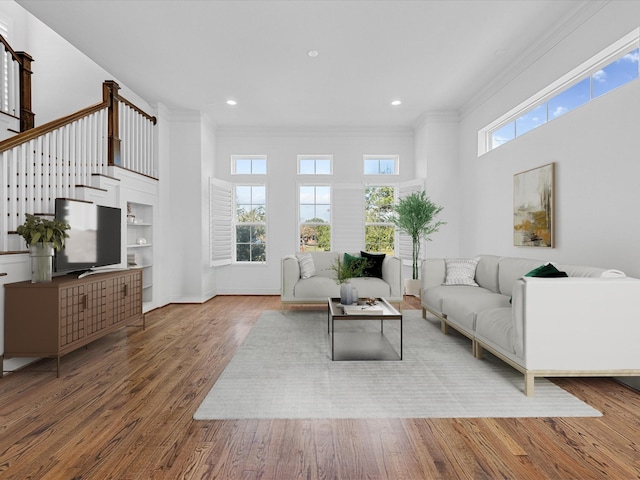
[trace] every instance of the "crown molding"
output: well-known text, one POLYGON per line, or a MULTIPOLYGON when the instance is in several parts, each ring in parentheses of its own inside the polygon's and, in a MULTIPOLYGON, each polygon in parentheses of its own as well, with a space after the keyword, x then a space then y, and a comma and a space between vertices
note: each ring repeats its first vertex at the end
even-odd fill
POLYGON ((235 126, 228 126, 218 125, 216 129, 216 136, 221 137, 331 137, 413 137, 413 127, 330 127, 326 126, 320 127, 285 127, 235 126))
POLYGON ((413 125, 414 130, 428 124, 455 124, 459 123, 460 117, 457 111, 428 111, 421 114, 416 120, 413 125))
POLYGON ((580 0, 570 13, 561 19, 542 37, 519 56, 520 60, 501 72, 494 81, 489 83, 485 86, 460 108, 460 118, 466 117, 535 63, 546 54, 610 2, 610 0, 580 0))

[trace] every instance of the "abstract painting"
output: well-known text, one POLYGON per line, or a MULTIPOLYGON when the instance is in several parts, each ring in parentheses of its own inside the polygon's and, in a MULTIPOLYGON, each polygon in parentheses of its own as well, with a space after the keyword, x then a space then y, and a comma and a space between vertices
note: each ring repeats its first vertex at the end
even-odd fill
POLYGON ((514 175, 514 246, 521 246, 544 247, 552 248, 554 244, 553 217, 554 211, 554 162, 546 165, 523 172, 514 175))

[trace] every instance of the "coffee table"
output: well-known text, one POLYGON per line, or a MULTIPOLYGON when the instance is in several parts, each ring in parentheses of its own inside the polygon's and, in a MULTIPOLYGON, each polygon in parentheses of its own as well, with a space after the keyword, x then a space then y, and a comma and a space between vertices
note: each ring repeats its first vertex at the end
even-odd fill
POLYGON ((363 307, 359 312, 345 313, 339 298, 328 298, 328 333, 331 337, 331 360, 403 360, 403 351, 402 314, 383 298, 375 298, 376 311, 368 311, 364 300, 360 299, 358 308, 363 307), (380 320, 380 332, 369 333, 360 331, 346 332, 335 332, 335 321, 370 321, 373 320, 380 320), (400 321, 399 353, 395 350, 384 333, 384 320, 400 321))

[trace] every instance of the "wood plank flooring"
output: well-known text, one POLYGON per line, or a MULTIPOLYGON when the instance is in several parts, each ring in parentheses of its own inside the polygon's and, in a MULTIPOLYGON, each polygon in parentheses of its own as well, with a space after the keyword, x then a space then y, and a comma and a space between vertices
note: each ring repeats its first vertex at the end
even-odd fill
MULTIPOLYGON (((201 305, 170 305, 147 314, 147 330, 131 327, 112 334, 62 358, 60 378, 40 370, 54 370, 54 361, 46 360, 0 380, 0 479, 121 479, 519 479, 640 479, 640 394, 605 378, 554 379, 556 383, 604 413, 601 418, 285 420, 192 421, 192 415, 264 309, 280 309, 279 296, 221 296, 201 305)), ((403 309, 420 308, 418 299, 406 297, 403 309)))

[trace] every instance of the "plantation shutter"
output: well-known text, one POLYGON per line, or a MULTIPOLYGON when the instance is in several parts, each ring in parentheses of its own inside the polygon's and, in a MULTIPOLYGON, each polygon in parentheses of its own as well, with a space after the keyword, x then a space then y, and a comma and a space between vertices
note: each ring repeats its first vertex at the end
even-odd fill
POLYGON ((332 226, 332 250, 339 252, 357 252, 364 249, 365 227, 364 200, 364 190, 362 184, 335 184, 333 188, 332 209, 333 213, 332 226))
MULTIPOLYGON (((411 237, 403 233, 399 233, 398 250, 399 250, 398 255, 402 260, 404 265, 412 266, 413 246, 411 237)), ((399 185, 399 198, 403 198, 412 193, 425 190, 425 179, 417 179, 405 182, 404 182, 399 185)), ((424 240, 421 246, 421 257, 424 258, 425 250, 424 240)))
POLYGON ((231 264, 232 260, 233 224, 233 191, 231 183, 213 178, 210 181, 210 239, 211 261, 210 265, 214 267, 231 264))

